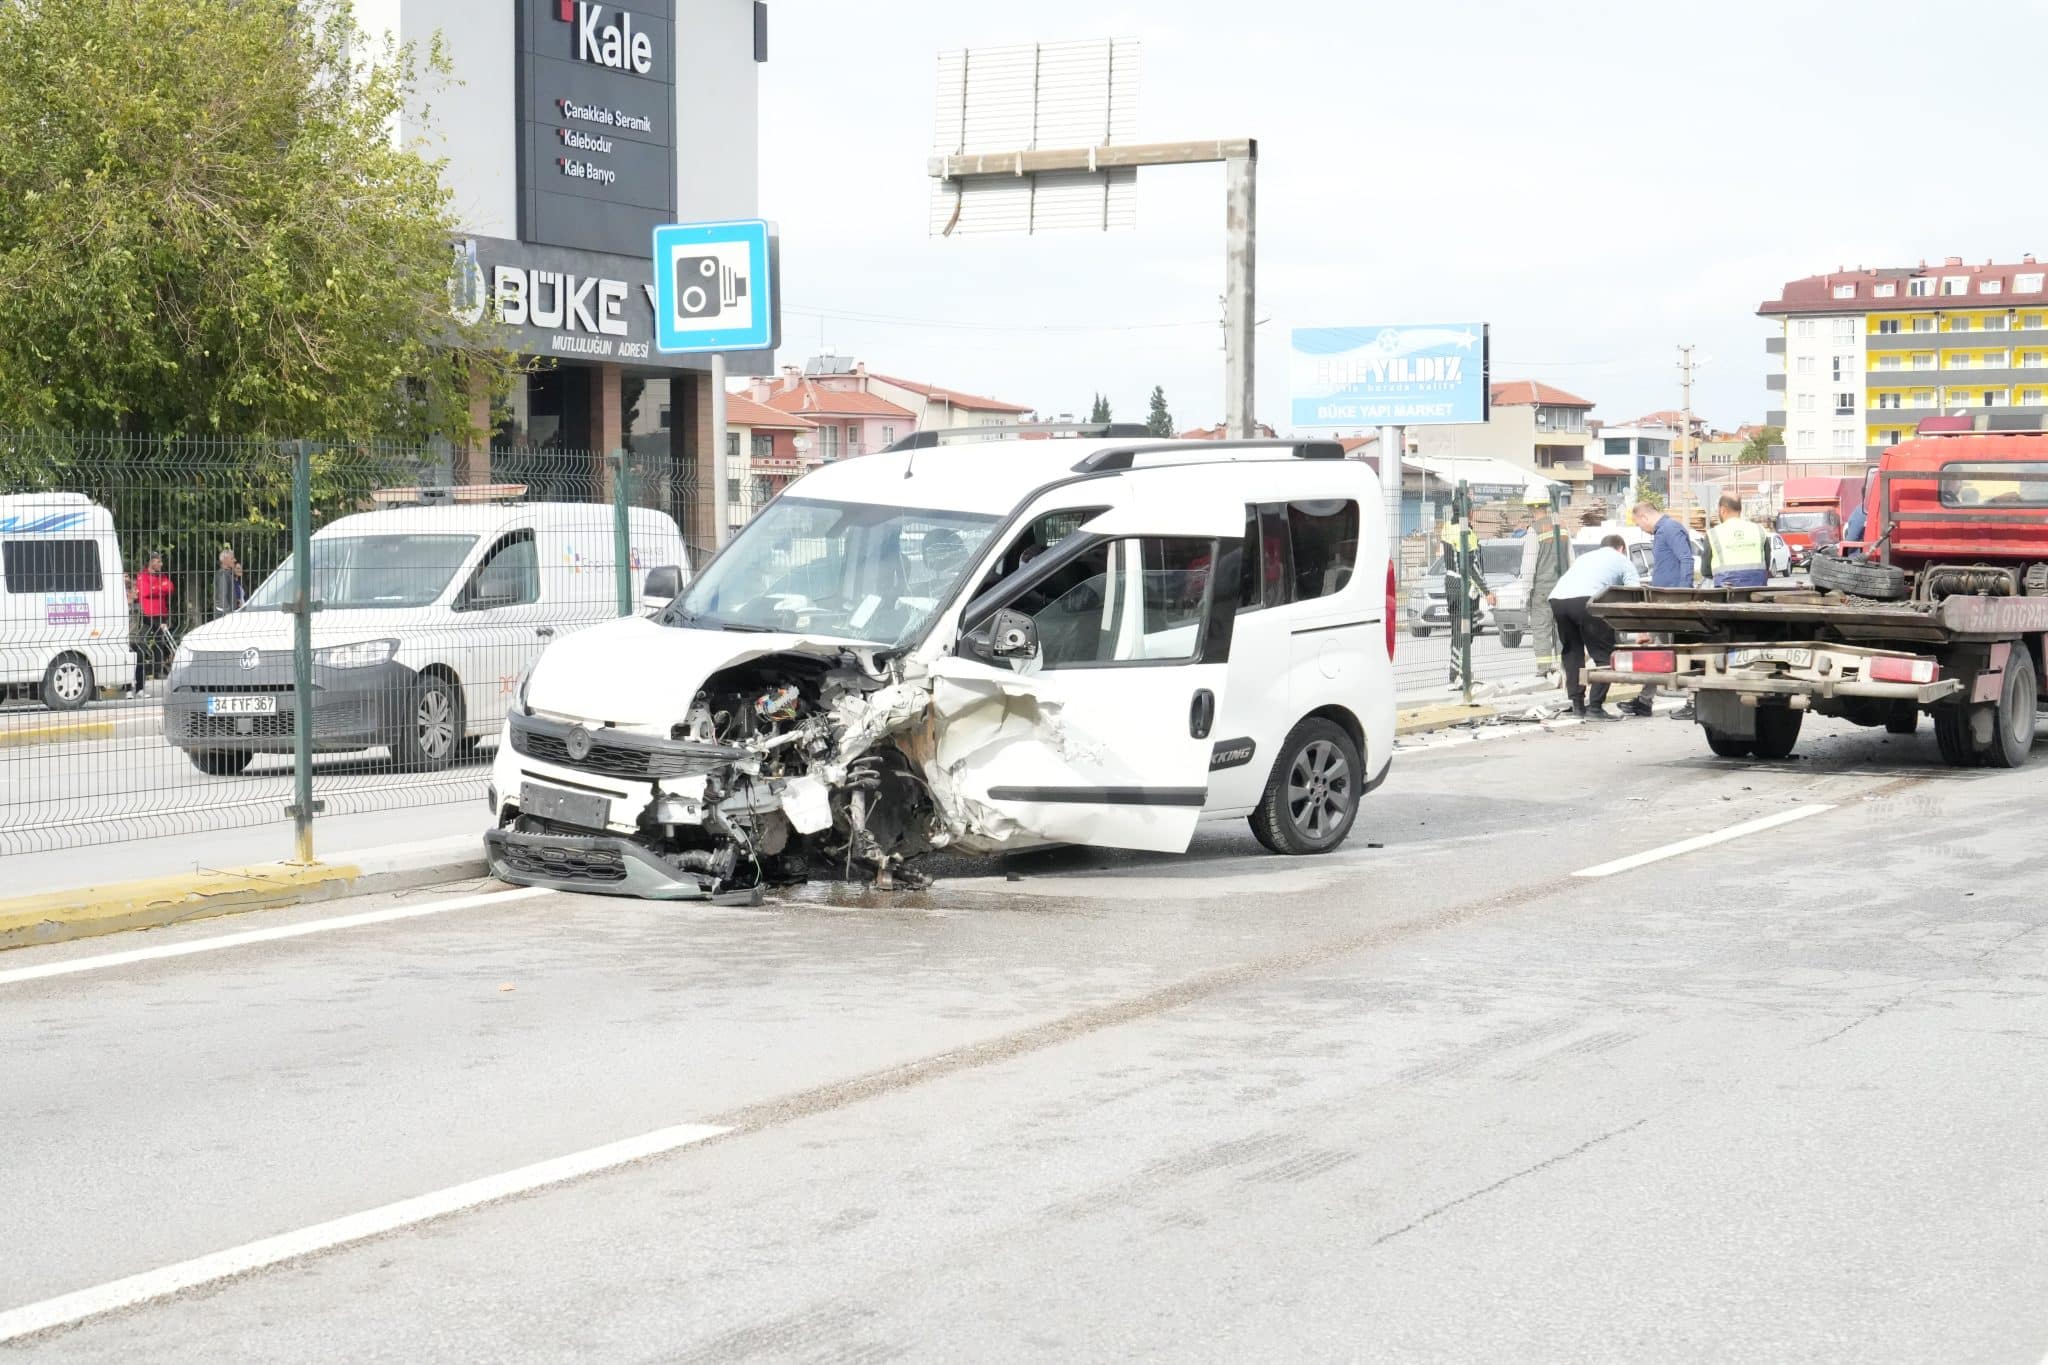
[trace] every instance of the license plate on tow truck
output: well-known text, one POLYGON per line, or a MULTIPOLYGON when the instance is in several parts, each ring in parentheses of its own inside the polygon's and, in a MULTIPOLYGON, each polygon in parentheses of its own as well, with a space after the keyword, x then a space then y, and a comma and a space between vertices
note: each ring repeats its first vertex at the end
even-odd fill
POLYGON ((1725 661, 1730 669, 1761 663, 1775 663, 1797 668, 1812 667, 1814 656, 1812 649, 1756 648, 1729 650, 1725 661))

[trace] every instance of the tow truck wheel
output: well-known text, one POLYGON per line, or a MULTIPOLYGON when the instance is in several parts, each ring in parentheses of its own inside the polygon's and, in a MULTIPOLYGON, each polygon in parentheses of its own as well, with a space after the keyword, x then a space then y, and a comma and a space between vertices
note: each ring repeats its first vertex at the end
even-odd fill
POLYGON ((1794 751, 1803 722, 1804 712, 1787 707, 1758 708, 1756 719, 1756 738, 1753 751, 1758 758, 1769 760, 1783 759, 1794 751))
POLYGON ((1718 756, 1725 758, 1736 758, 1747 757, 1753 752, 1754 741, 1735 737, 1708 726, 1702 726, 1711 751, 1718 756))
POLYGON ((1934 710, 1934 728, 1940 755, 1945 763, 1954 767, 1975 767, 1978 760, 1971 743, 1968 706, 1960 704, 1948 704, 1934 710))
POLYGON ((1884 727, 1889 734, 1898 735, 1911 735, 1916 733, 1920 717, 1918 707, 1910 703, 1894 703, 1887 714, 1884 727))
POLYGON ((2036 676, 2031 656, 2023 645, 2015 645, 2005 668, 2001 696, 1997 705, 1992 743, 1980 756, 1986 766, 2009 769, 2021 767, 2027 762, 2035 735, 2037 695, 2036 676))

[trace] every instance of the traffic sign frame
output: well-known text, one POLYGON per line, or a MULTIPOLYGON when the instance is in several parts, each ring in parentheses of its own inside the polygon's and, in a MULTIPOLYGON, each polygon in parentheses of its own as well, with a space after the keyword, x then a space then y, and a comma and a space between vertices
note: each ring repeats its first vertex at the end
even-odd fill
MULTIPOLYGON (((772 227, 765 219, 659 225, 652 234, 656 348, 666 354, 710 354, 774 349, 777 341, 772 227), (685 254, 730 256, 735 247, 745 249, 747 315, 745 325, 690 326, 678 324, 676 262, 685 254)), ((722 309, 718 319, 723 324, 725 314, 737 309, 722 309)))

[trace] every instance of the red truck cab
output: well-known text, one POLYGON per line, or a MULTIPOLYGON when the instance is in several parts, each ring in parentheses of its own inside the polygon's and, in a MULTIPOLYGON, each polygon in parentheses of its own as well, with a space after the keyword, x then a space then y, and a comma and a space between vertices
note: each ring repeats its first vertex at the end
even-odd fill
POLYGON ((1832 476, 1788 479, 1774 527, 1789 547, 1794 567, 1805 564, 1816 547, 1831 547, 1841 543, 1845 526, 1863 500, 1863 481, 1854 477, 1832 476))
POLYGON ((1865 534, 1883 560, 1911 573, 1933 564, 1986 563, 2020 567, 2048 561, 2048 433, 1972 433, 1949 436, 1923 436, 1887 449, 1873 477, 1873 503, 1865 534))

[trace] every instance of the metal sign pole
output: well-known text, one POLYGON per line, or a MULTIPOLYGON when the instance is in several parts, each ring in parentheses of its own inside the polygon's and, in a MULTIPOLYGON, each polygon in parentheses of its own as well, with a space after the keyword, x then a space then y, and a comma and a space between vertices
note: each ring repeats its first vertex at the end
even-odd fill
POLYGON ((711 463, 713 489, 711 503, 715 525, 713 531, 713 546, 722 548, 729 536, 730 511, 727 504, 731 473, 728 464, 726 361, 723 353, 713 353, 710 357, 711 394, 710 411, 710 428, 713 447, 711 463))
POLYGON ((635 589, 631 559, 630 508, 630 468, 627 450, 622 448, 613 452, 607 459, 612 467, 615 571, 618 613, 622 617, 635 614, 635 589))

